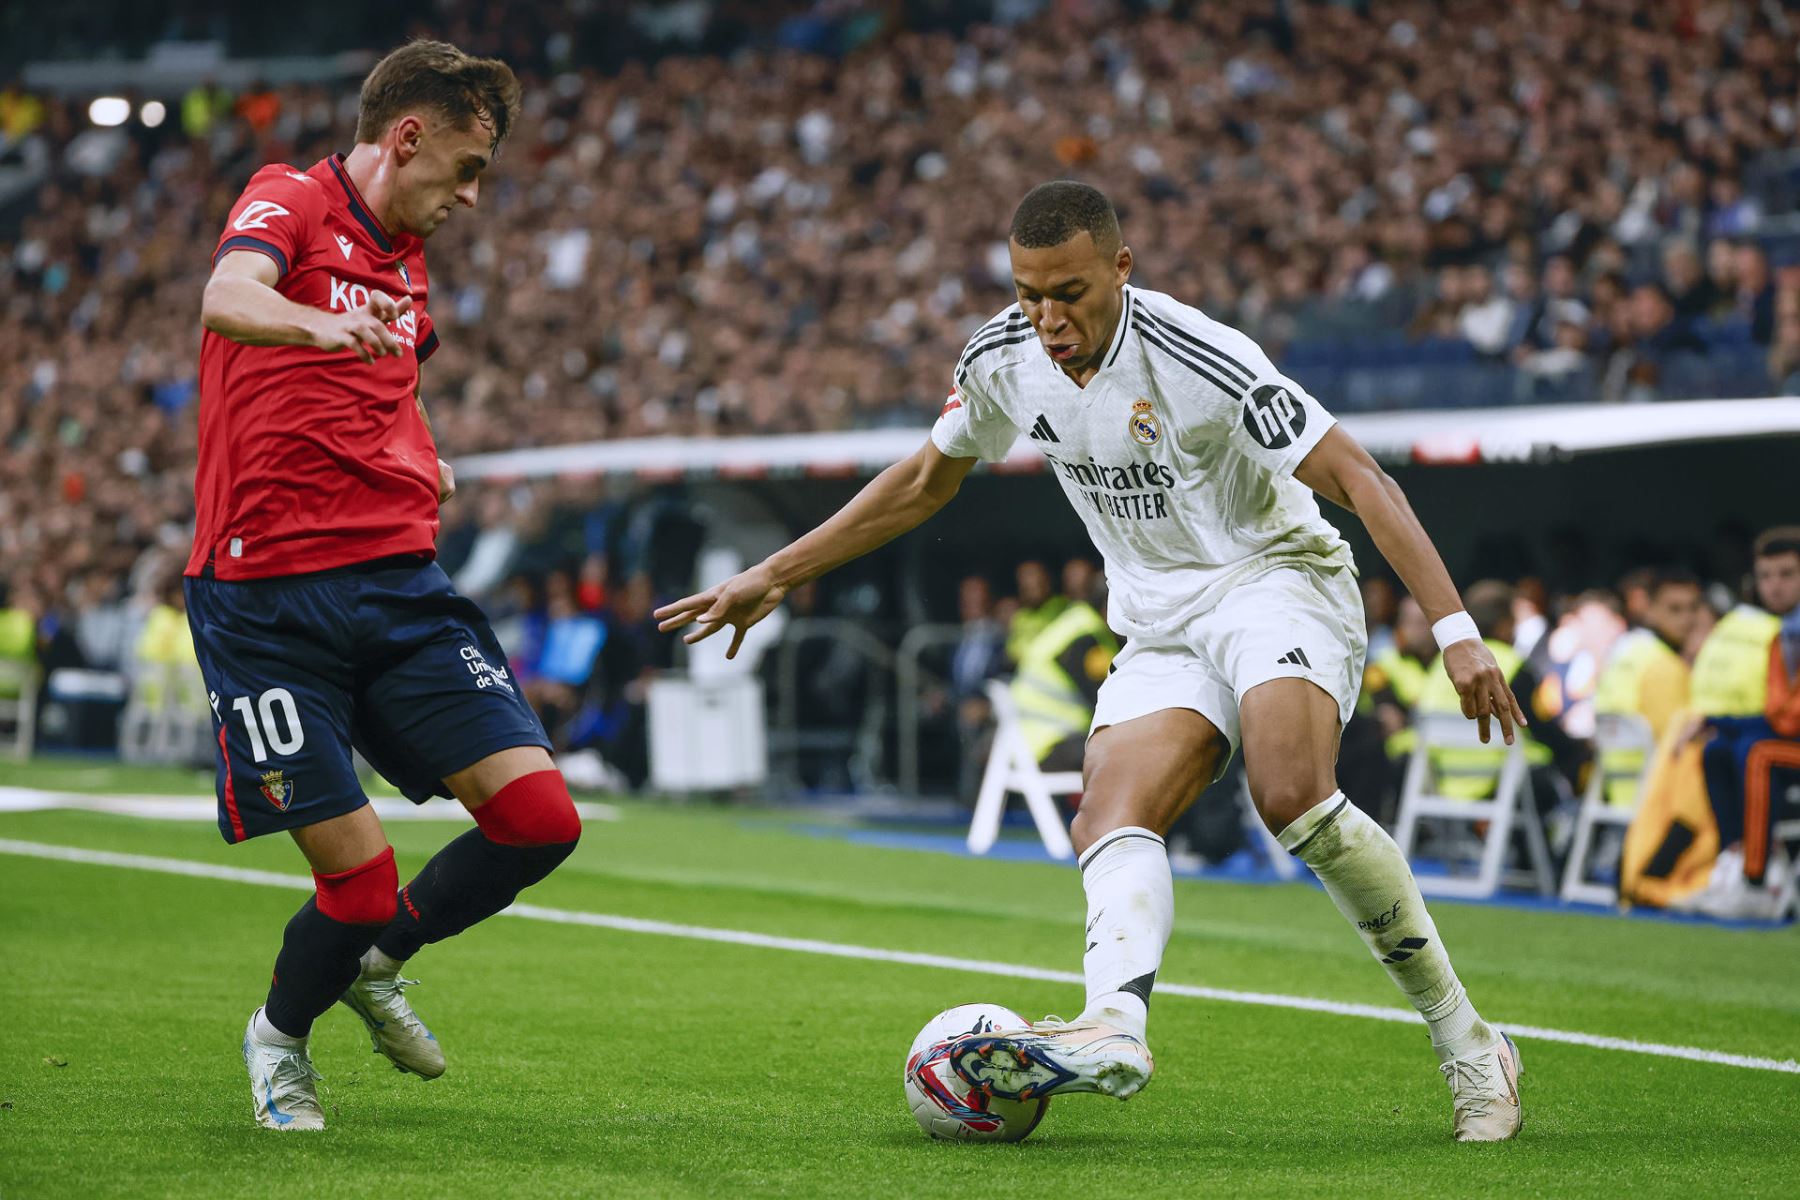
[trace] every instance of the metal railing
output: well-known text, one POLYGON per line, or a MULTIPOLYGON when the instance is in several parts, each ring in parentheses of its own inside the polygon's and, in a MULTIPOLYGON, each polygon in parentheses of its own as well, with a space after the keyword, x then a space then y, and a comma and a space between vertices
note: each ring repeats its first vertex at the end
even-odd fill
POLYGON ((792 784, 799 781, 802 755, 809 751, 844 752, 852 785, 861 788, 878 784, 887 692, 883 685, 883 674, 895 670, 895 653, 861 622, 846 618, 797 618, 789 621, 776 648, 774 719, 769 730, 771 775, 792 784), (869 668, 863 689, 864 701, 854 727, 825 730, 801 730, 799 718, 800 679, 799 650, 806 642, 828 639, 858 656, 869 668))
POLYGON ((921 664, 922 655, 929 649, 956 645, 964 635, 961 624, 940 624, 915 625, 903 636, 895 652, 896 770, 898 790, 904 795, 913 796, 921 795, 919 766, 920 690, 924 682, 943 683, 942 678, 924 670, 921 664))

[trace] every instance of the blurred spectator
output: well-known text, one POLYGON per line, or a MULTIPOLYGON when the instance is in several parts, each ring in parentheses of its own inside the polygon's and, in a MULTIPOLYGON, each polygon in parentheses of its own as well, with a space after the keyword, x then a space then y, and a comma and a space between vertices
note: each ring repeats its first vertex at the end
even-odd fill
MULTIPOLYGON (((1515 732, 1523 741, 1527 761, 1531 766, 1534 798, 1544 813, 1570 801, 1575 780, 1591 755, 1590 748, 1569 736, 1553 716, 1537 710, 1534 703, 1542 691, 1536 671, 1515 650, 1514 589, 1502 581, 1488 580, 1472 584, 1464 594, 1464 605, 1523 708, 1528 724, 1515 732)), ((1465 765, 1493 763, 1495 776, 1445 777, 1436 786, 1446 795, 1482 800, 1492 794, 1505 747, 1496 740, 1494 745, 1476 750, 1433 750, 1434 758, 1446 763, 1453 758, 1465 765)), ((1429 667, 1416 709, 1418 713, 1448 714, 1461 712, 1461 702, 1442 665, 1440 653, 1429 667)))
POLYGON ((1036 631, 1024 646, 1010 689, 1024 743, 1045 770, 1080 771, 1084 759, 1085 745, 1099 690, 1107 677, 1120 645, 1104 619, 1105 589, 1098 576, 1090 576, 1088 596, 1068 599, 1054 618, 1036 631))
POLYGON ((1754 546, 1753 603, 1747 603, 1721 619, 1695 667, 1693 699, 1702 716, 1685 731, 1684 741, 1703 739, 1702 763, 1707 795, 1718 830, 1719 853, 1708 886, 1685 906, 1726 918, 1768 918, 1780 914, 1796 881, 1782 856, 1771 854, 1773 826, 1780 817, 1785 786, 1800 781, 1800 526, 1765 530, 1754 546))
POLYGON ((209 136, 217 123, 234 112, 234 95, 208 78, 185 93, 180 104, 180 118, 182 130, 190 139, 201 140, 209 136))
POLYGON ((1032 559, 1019 563, 1015 571, 1017 610, 1012 616, 1007 632, 1006 649, 1009 658, 1014 662, 1020 662, 1026 646, 1068 606, 1068 597, 1053 592, 1050 573, 1042 561, 1032 559))
POLYGON ((1698 251, 1693 243, 1684 239, 1673 239, 1665 244, 1662 253, 1663 276, 1677 319, 1687 323, 1707 317, 1721 301, 1705 271, 1698 251))
MULTIPOLYGON (((1639 624, 1615 642, 1606 659, 1597 690, 1596 707, 1599 712, 1629 714, 1644 717, 1658 743, 1673 728, 1676 717, 1689 705, 1689 666, 1681 653, 1698 622, 1702 601, 1699 577, 1681 569, 1653 571, 1645 587, 1645 599, 1639 624)), ((1628 780, 1614 784, 1613 802, 1635 803, 1635 785, 1628 780)))
POLYGON ((1415 745, 1411 730, 1413 712, 1423 694, 1429 671, 1434 667, 1439 653, 1429 623, 1418 603, 1409 594, 1398 601, 1389 644, 1369 654, 1356 709, 1343 734, 1338 773, 1354 803, 1385 824, 1392 824, 1407 757, 1415 745))
POLYGON ((1367 639, 1367 659, 1372 662, 1393 645, 1395 634, 1394 626, 1397 614, 1398 592, 1393 582, 1385 576, 1371 574, 1363 576, 1360 582, 1367 639))
POLYGON ((237 98, 233 107, 236 114, 243 119, 253 133, 260 135, 269 132, 282 113, 282 98, 264 82, 259 80, 251 84, 248 90, 237 98))
POLYGON ((1745 241, 1737 245, 1734 254, 1734 272, 1736 287, 1732 316, 1748 325, 1754 342, 1765 346, 1771 341, 1774 321, 1774 292, 1765 251, 1757 243, 1745 241))
POLYGON ((36 131, 44 122, 46 110, 42 101, 22 87, 18 80, 9 80, 4 88, 0 88, 0 150, 21 142, 36 131))

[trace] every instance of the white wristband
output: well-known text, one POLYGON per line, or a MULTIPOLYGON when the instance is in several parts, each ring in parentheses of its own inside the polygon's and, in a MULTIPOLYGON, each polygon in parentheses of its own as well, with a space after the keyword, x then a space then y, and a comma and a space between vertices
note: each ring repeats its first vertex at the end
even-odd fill
POLYGON ((1465 640, 1481 640, 1481 635, 1475 623, 1466 611, 1459 611, 1437 621, 1432 628, 1433 635, 1441 651, 1453 644, 1465 640))

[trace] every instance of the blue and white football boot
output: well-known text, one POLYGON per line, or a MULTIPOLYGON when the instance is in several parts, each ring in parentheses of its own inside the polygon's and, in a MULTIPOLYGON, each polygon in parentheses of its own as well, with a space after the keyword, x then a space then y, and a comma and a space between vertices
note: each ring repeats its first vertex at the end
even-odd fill
POLYGON ((242 1050, 253 1092, 255 1120, 265 1128, 288 1131, 313 1131, 325 1129, 325 1121, 318 1099, 315 1084, 320 1077, 313 1067, 305 1045, 278 1044, 259 1040, 256 1035, 256 1021, 261 1012, 260 1008, 252 1016, 245 1032, 242 1050))
POLYGON ((1067 1023, 1053 1016, 1024 1028, 962 1035, 949 1046, 949 1061, 955 1073, 972 1087, 998 1099, 1024 1101, 1071 1093, 1100 1093, 1124 1100, 1139 1092, 1149 1080, 1155 1064, 1145 1042, 1122 1030, 1092 1022, 1067 1023))

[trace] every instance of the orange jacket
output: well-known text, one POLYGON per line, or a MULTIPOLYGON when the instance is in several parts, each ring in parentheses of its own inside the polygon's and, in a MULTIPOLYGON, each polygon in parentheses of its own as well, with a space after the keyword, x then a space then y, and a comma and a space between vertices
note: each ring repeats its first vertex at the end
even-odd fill
POLYGON ((1787 672, 1781 645, 1782 639, 1778 636, 1771 645, 1765 713, 1766 718, 1777 734, 1783 738, 1800 739, 1800 671, 1790 678, 1787 672))

